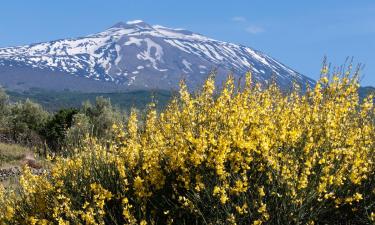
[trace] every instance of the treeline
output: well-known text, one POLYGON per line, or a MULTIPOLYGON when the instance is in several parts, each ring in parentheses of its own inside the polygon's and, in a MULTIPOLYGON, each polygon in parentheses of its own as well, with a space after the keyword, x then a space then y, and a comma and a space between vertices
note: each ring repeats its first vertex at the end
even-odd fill
POLYGON ((143 110, 147 105, 147 104, 153 100, 157 100, 158 104, 157 105, 158 109, 162 109, 169 101, 174 94, 174 91, 152 90, 148 91, 144 90, 124 92, 106 93, 92 93, 76 92, 67 90, 61 91, 46 90, 42 89, 31 88, 30 90, 20 92, 16 91, 6 90, 6 92, 9 96, 12 102, 23 101, 21 100, 29 99, 40 104, 48 111, 57 111, 63 108, 70 108, 68 107, 81 108, 82 102, 86 101, 95 102, 97 97, 102 97, 111 99, 111 103, 123 109, 137 108, 143 110))
POLYGON ((81 108, 63 108, 55 112, 48 112, 39 104, 28 99, 15 102, 10 102, 9 97, 3 89, 0 89, 0 142, 21 144, 30 147, 34 147, 38 150, 40 154, 46 154, 48 151, 61 154, 67 154, 66 149, 73 149, 80 146, 83 140, 86 135, 94 136, 100 139, 107 140, 111 139, 112 132, 110 132, 113 124, 123 123, 126 117, 126 113, 119 108, 112 105, 109 98, 97 97, 93 104, 89 101, 83 102, 81 108))

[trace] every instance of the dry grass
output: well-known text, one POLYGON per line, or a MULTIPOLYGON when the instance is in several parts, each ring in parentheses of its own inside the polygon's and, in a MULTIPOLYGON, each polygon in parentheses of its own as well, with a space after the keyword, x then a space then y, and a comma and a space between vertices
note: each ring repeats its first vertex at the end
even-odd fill
MULTIPOLYGON (((36 152, 31 149, 17 144, 12 144, 0 143, 0 169, 7 169, 15 167, 21 168, 25 165, 29 165, 27 166, 38 169, 41 168, 46 168, 48 163, 46 160, 37 156, 34 157, 34 152, 36 152)), ((19 184, 19 176, 15 176, 4 180, 0 180, 0 184, 7 188, 12 187, 17 187, 19 184)))
POLYGON ((12 144, 0 143, 0 168, 6 168, 16 166, 20 166, 26 154, 29 154, 33 152, 28 148, 16 144, 12 144))

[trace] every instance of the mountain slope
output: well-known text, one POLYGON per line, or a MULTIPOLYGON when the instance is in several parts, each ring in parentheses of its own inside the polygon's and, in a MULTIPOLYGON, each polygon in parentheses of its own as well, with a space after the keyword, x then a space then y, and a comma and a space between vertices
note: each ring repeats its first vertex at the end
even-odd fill
POLYGON ((179 80, 185 79, 188 85, 193 88, 202 83, 212 70, 217 70, 217 78, 220 83, 230 71, 237 77, 242 76, 250 69, 253 73, 254 79, 264 83, 272 77, 283 87, 289 87, 293 81, 303 85, 308 84, 314 84, 313 80, 296 72, 269 56, 263 53, 244 46, 215 40, 186 30, 168 28, 158 25, 152 26, 142 21, 131 21, 126 23, 121 22, 102 32, 80 38, 59 40, 17 47, 0 48, 0 83, 11 89, 27 89, 35 87, 57 89, 67 89, 87 91, 97 91, 102 89, 106 92, 115 90, 119 91, 161 89, 169 90, 177 87, 179 80))
MULTIPOLYGON (((375 87, 369 86, 362 86, 364 87, 360 87, 358 91, 360 98, 362 99, 368 96, 368 95, 372 95, 375 96, 375 87)), ((374 100, 375 102, 375 97, 374 100)))

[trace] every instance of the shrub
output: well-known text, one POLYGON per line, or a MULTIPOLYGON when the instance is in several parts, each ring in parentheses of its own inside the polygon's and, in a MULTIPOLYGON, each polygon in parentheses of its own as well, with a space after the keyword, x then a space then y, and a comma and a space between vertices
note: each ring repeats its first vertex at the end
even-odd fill
MULTIPOLYGON (((73 125, 67 130, 65 140, 65 146, 67 150, 76 149, 74 148, 84 147, 82 146, 84 143, 85 137, 92 133, 92 129, 93 125, 90 122, 90 118, 84 114, 82 113, 76 113, 78 114, 74 115, 72 123, 73 125)), ((72 152, 66 152, 68 154, 72 152)))
POLYGON ((73 123, 73 119, 74 115, 78 113, 77 109, 70 108, 68 109, 62 109, 55 113, 52 117, 46 124, 42 131, 43 135, 45 138, 50 149, 51 149, 58 152, 59 151, 64 147, 66 135, 66 131, 71 127, 73 123))
POLYGON ((172 101, 159 115, 151 103, 143 126, 138 126, 137 115, 133 110, 125 128, 120 124, 116 124, 110 129, 115 139, 109 146, 91 138, 72 158, 58 158, 48 175, 34 176, 26 169, 21 179, 21 187, 16 196, 12 191, 4 191, 0 209, 0 222, 16 224, 45 224, 49 222, 63 224, 261 224, 370 224, 375 218, 375 161, 374 108, 372 95, 359 104, 357 91, 358 85, 356 78, 349 79, 347 74, 341 77, 335 74, 330 82, 325 75, 314 87, 300 94, 297 88, 289 94, 282 94, 274 83, 264 89, 258 84, 251 84, 251 76, 247 75, 244 88, 235 88, 233 79, 229 78, 220 93, 216 96, 213 76, 207 80, 201 92, 195 96, 188 93, 185 83, 181 84, 180 96, 172 101))
POLYGON ((111 139, 112 135, 111 130, 113 124, 120 124, 124 122, 124 116, 121 111, 117 108, 112 106, 110 99, 102 97, 97 97, 94 105, 88 102, 84 103, 81 112, 88 117, 91 125, 91 134, 100 139, 111 139))
POLYGON ((25 102, 18 102, 14 104, 10 105, 10 113, 6 119, 7 125, 7 131, 12 138, 14 142, 23 144, 31 146, 42 145, 43 141, 40 137, 40 135, 48 119, 49 115, 40 105, 31 101, 27 99, 25 102))

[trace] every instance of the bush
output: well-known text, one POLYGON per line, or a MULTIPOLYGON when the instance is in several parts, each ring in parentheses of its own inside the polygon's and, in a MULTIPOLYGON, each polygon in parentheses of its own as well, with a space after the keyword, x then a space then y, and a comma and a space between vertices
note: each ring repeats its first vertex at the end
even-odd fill
POLYGON ((10 110, 10 114, 6 118, 7 127, 6 128, 8 133, 14 142, 26 145, 33 146, 43 145, 43 141, 40 135, 49 117, 49 115, 40 105, 29 100, 24 101, 26 102, 18 102, 9 106, 10 110))
POLYGON ((3 127, 5 122, 4 121, 4 120, 7 114, 8 116, 9 110, 9 97, 6 93, 4 89, 1 86, 0 88, 0 126, 3 127))
POLYGON ((102 97, 97 97, 94 106, 89 102, 84 102, 82 107, 78 113, 73 116, 71 126, 66 130, 64 148, 65 148, 64 155, 68 155, 72 154, 74 149, 82 147, 83 142, 86 136, 92 136, 100 140, 104 143, 108 143, 113 139, 114 135, 112 131, 112 124, 124 124, 126 116, 117 108, 112 106, 110 100, 102 97))
POLYGON ((83 148, 70 158, 58 158, 48 175, 35 177, 26 169, 21 179, 21 188, 17 192, 3 191, 0 206, 0 222, 15 224, 45 224, 49 222, 63 224, 261 224, 371 224, 375 218, 375 121, 372 95, 359 104, 357 91, 358 85, 356 78, 334 76, 330 82, 324 76, 312 90, 308 89, 305 93, 299 93, 297 89, 284 96, 274 83, 264 89, 258 84, 252 85, 250 74, 242 91, 235 88, 233 79, 229 78, 221 92, 214 96, 214 79, 210 77, 199 94, 193 96, 188 92, 185 84, 181 84, 180 96, 174 99, 164 111, 158 114, 153 105, 150 105, 144 124, 139 127, 136 113, 132 111, 125 129, 121 124, 115 125, 110 129, 115 141, 109 145, 89 138, 83 148))
POLYGON ((124 116, 120 110, 115 107, 113 107, 109 99, 102 97, 97 97, 94 105, 88 102, 84 103, 81 112, 88 117, 92 126, 92 135, 101 139, 111 139, 112 135, 110 131, 113 124, 119 124, 124 122, 124 116))
MULTIPOLYGON (((93 133, 92 130, 92 125, 90 122, 90 118, 84 114, 82 113, 78 113, 74 115, 73 119, 72 126, 67 130, 65 140, 65 146, 67 150, 71 150, 77 148, 83 147, 84 141, 85 139, 88 135, 93 133)), ((68 154, 73 152, 66 152, 68 154)))
POLYGON ((66 135, 66 131, 71 127, 73 123, 73 119, 74 115, 78 113, 78 109, 69 108, 71 109, 62 109, 55 113, 52 117, 46 124, 42 131, 44 137, 50 149, 51 149, 58 152, 64 147, 66 135))
POLYGON ((120 124, 124 122, 124 116, 119 109, 112 106, 109 99, 106 99, 102 97, 98 97, 93 105, 89 102, 85 102, 80 110, 74 109, 62 109, 55 113, 47 123, 43 131, 43 135, 46 140, 51 151, 64 155, 69 155, 73 153, 73 149, 82 146, 82 142, 87 135, 95 136, 97 138, 101 140, 111 140, 113 136, 111 130, 113 124, 120 124))

